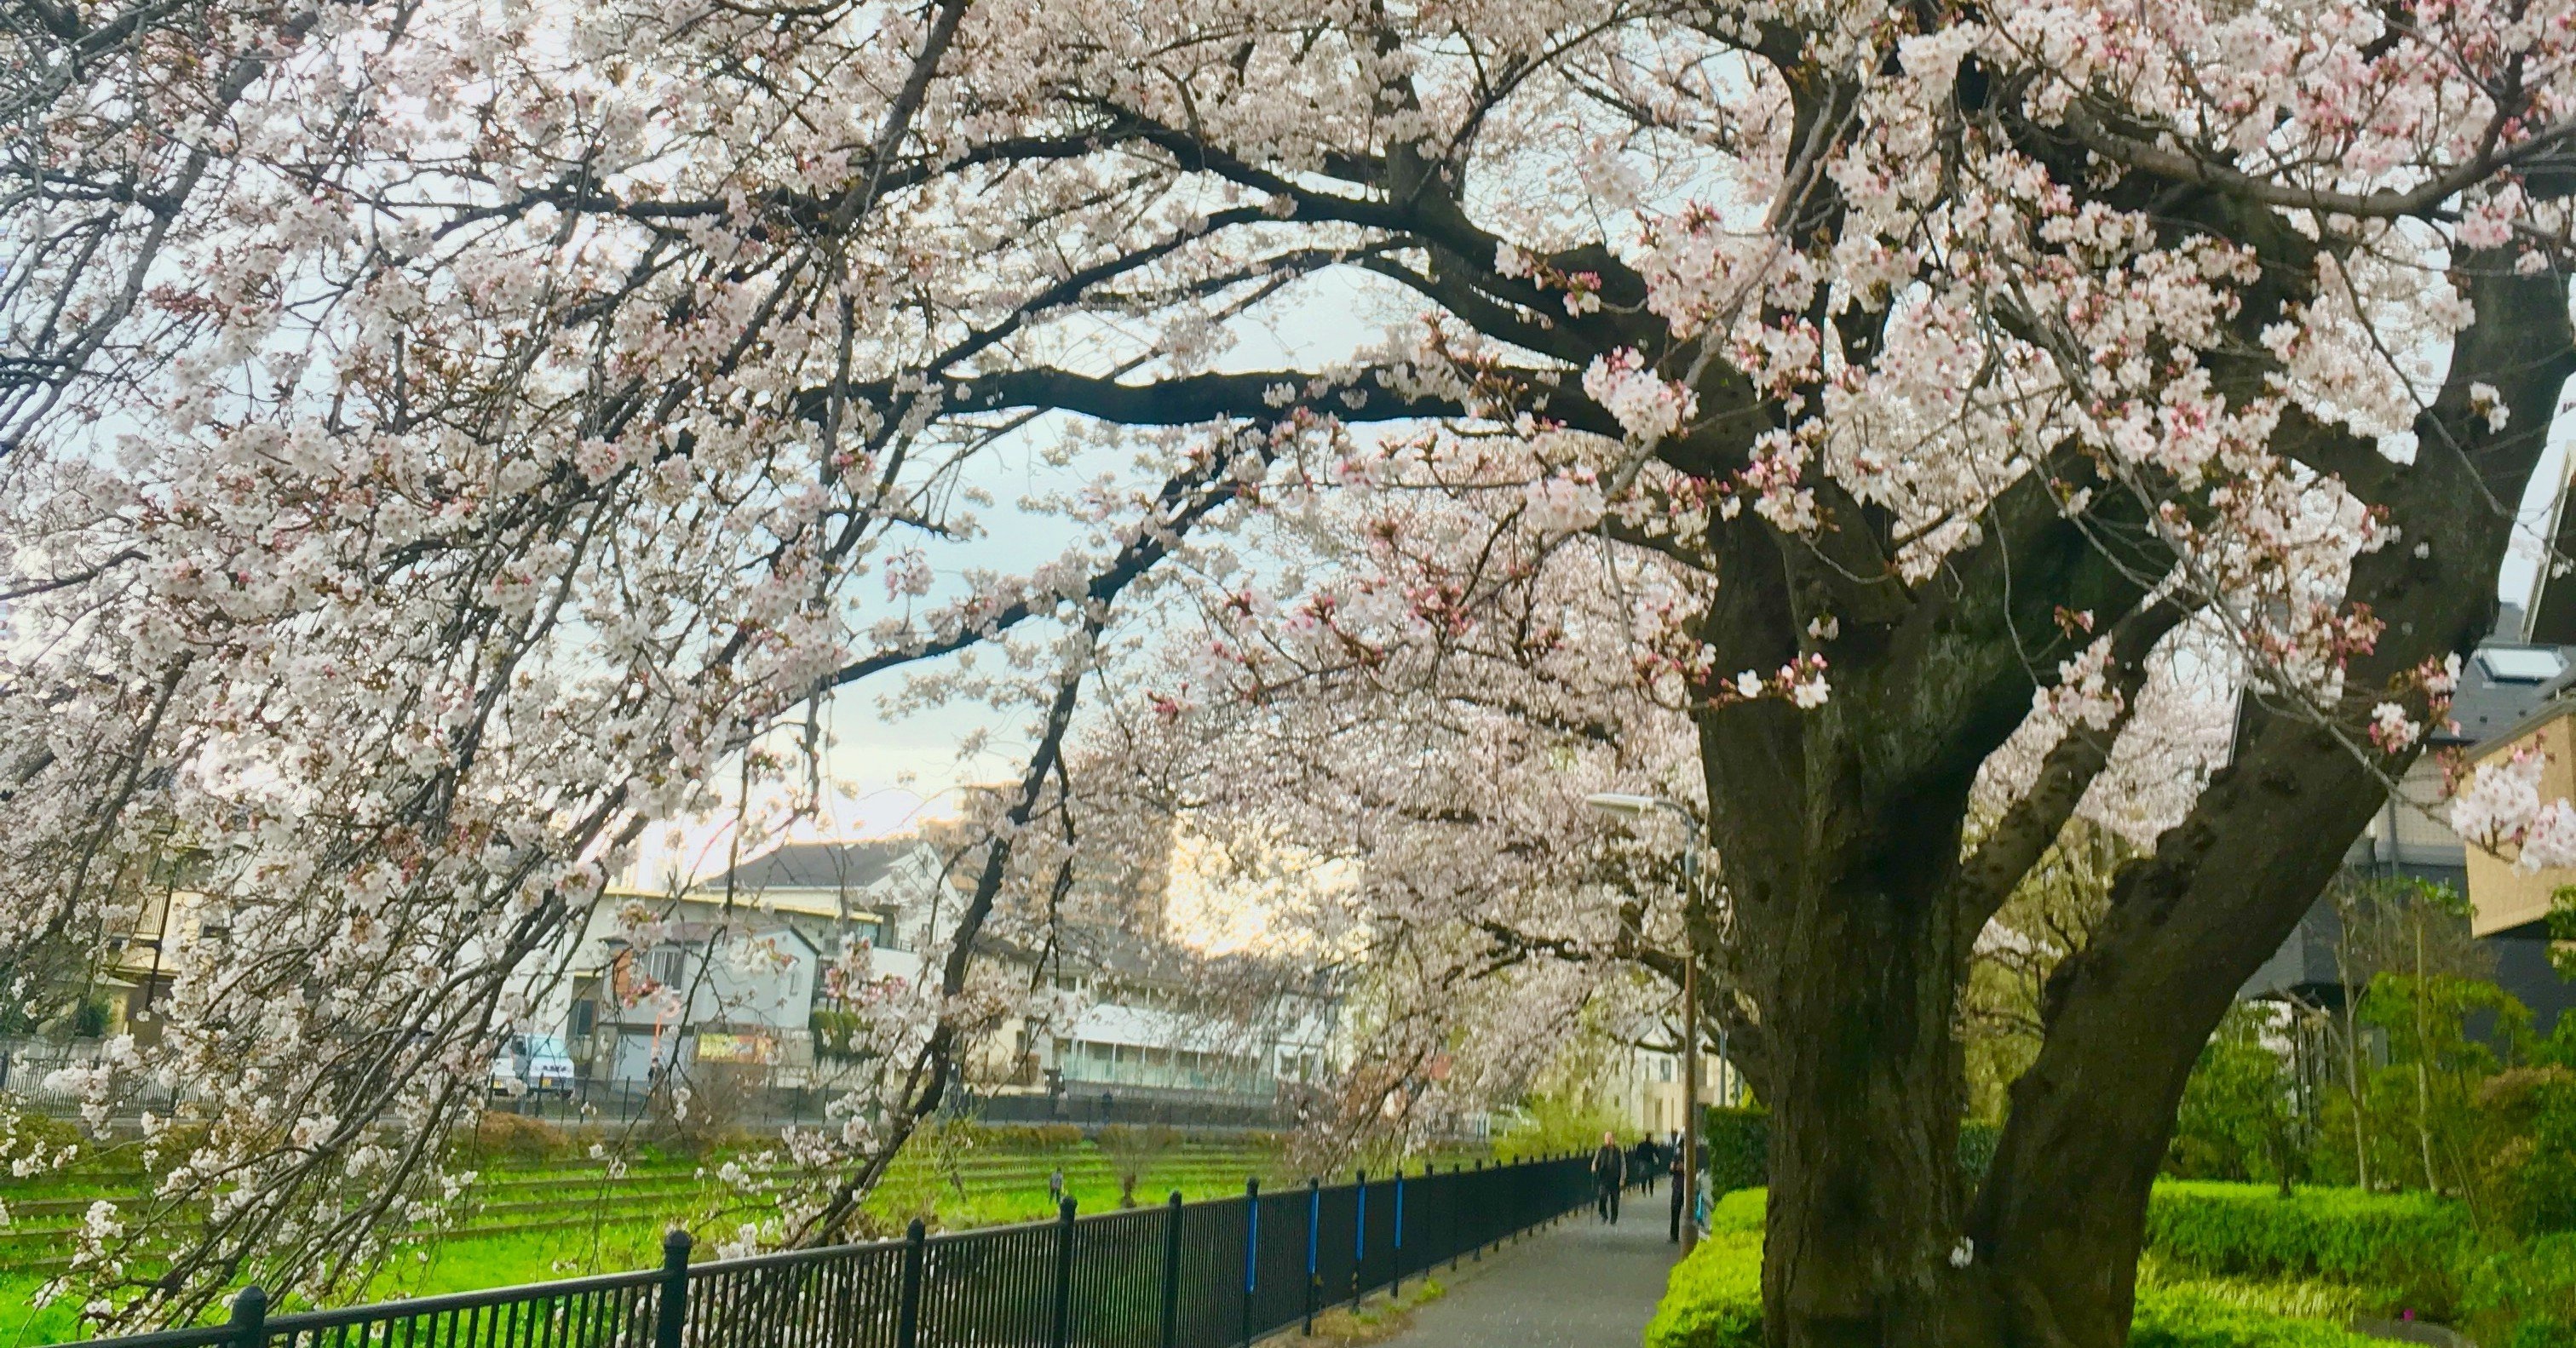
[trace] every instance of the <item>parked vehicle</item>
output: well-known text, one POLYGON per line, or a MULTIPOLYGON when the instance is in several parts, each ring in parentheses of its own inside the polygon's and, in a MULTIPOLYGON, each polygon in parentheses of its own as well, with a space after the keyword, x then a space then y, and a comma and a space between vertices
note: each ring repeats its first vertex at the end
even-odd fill
POLYGON ((561 1038, 536 1034, 513 1034, 507 1037, 492 1063, 489 1086, 497 1094, 571 1097, 574 1085, 574 1068, 561 1038))

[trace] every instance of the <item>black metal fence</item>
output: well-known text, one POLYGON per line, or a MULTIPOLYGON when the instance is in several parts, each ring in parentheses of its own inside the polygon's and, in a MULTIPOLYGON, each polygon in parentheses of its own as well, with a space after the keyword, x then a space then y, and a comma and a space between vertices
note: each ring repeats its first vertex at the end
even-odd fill
POLYGON ((1056 1221, 931 1235, 916 1220, 906 1239, 690 1264, 690 1237, 672 1231, 660 1269, 347 1308, 269 1315, 265 1293, 253 1286, 236 1295, 230 1323, 98 1341, 94 1348, 1219 1348, 1247 1343, 1382 1288, 1389 1290, 1587 1204, 1594 1194, 1587 1159, 1567 1156, 1499 1166, 1478 1165, 1264 1193, 1254 1181, 1240 1197, 1080 1217, 1067 1199, 1056 1221))

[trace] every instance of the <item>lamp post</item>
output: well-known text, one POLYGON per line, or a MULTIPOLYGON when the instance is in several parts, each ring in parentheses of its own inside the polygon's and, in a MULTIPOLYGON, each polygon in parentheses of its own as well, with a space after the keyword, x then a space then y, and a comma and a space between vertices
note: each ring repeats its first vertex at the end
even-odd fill
POLYGON ((1602 792, 1587 797, 1587 804, 1596 810, 1634 820, 1658 809, 1672 812, 1692 831, 1683 853, 1683 918, 1685 951, 1683 983, 1683 1055, 1682 1200, 1685 1215, 1682 1225, 1682 1253, 1686 1258, 1696 1245, 1696 1194, 1699 1165, 1696 1111, 1699 1092, 1699 1005, 1696 987, 1698 965, 1694 917, 1699 846, 1696 820, 1684 807, 1659 797, 1602 792))

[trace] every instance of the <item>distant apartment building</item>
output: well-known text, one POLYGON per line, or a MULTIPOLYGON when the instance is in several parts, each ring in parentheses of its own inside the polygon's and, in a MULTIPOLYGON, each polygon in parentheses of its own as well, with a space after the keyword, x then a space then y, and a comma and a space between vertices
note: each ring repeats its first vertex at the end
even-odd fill
MULTIPOLYGON (((2566 614, 2565 644, 2528 640, 2522 610, 2507 605, 2497 633, 2465 658, 2447 723, 2431 730, 2429 751, 2418 758, 2346 856, 2346 864, 2355 874, 2411 877, 2449 886, 2466 896, 2473 907, 2472 932, 2494 959, 2497 982, 2531 1008, 2543 1032, 2576 1003, 2576 988, 2559 978, 2551 965, 2545 919, 2550 889, 2576 881, 2576 873, 2529 875, 2480 849, 2471 849, 2447 824, 2445 757, 2475 763, 2526 744, 2540 745, 2552 755, 2542 795, 2576 794, 2576 759, 2570 759, 2569 717, 2576 714, 2576 608, 2566 614)), ((2295 999, 2313 1006, 2340 1007, 2347 995, 2336 955, 2342 923, 2330 896, 2312 907, 2281 949, 2251 977, 2239 995, 2249 998, 2295 999)))
MULTIPOLYGON (((871 981, 915 991, 934 978, 967 898, 974 857, 940 830, 928 835, 866 842, 785 844, 674 894, 616 893, 600 907, 538 1029, 558 1025, 585 1080, 635 1088, 676 1064, 727 1063, 755 1070, 748 1079, 779 1088, 832 1088, 864 1066, 838 1052, 834 1022, 841 1009, 829 972, 845 948, 864 942, 871 981)), ((1035 1010, 986 1027, 962 1062, 957 1095, 996 1117, 1112 1121, 1152 1117, 1235 1117, 1269 1112, 1332 1074, 1338 997, 1283 965, 1193 952, 1162 938, 1164 877, 1123 875, 1104 865, 1071 920, 1043 929, 1017 913, 978 940, 978 966, 1034 990, 1035 1010)))
MULTIPOLYGON (((1685 1118, 1682 1055, 1640 1047, 1629 1054, 1605 1086, 1603 1103, 1612 1105, 1632 1133, 1661 1138, 1679 1132, 1685 1118)), ((1699 1100, 1703 1106, 1725 1106, 1739 1102, 1744 1091, 1741 1079, 1723 1054, 1704 1050, 1699 1065, 1699 1100)))

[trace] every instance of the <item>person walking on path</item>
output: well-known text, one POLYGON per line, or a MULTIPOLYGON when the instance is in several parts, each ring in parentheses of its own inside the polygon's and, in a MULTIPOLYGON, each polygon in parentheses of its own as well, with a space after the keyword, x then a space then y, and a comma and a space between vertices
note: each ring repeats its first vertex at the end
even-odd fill
POLYGON ((1651 1197, 1655 1190, 1655 1183, 1659 1169, 1656 1145, 1651 1138, 1643 1137, 1630 1149, 1628 1157, 1628 1174, 1634 1183, 1641 1185, 1646 1195, 1651 1197))
POLYGON ((1683 1160, 1683 1152, 1677 1142, 1671 1149, 1670 1173, 1671 1185, 1669 1242, 1680 1243, 1687 1186, 1683 1160))
POLYGON ((1620 1194, 1625 1182, 1625 1154, 1616 1142, 1614 1134, 1605 1132, 1600 1146, 1592 1159, 1592 1172, 1596 1185, 1596 1203, 1599 1216, 1603 1221, 1615 1225, 1618 1220, 1620 1194))

